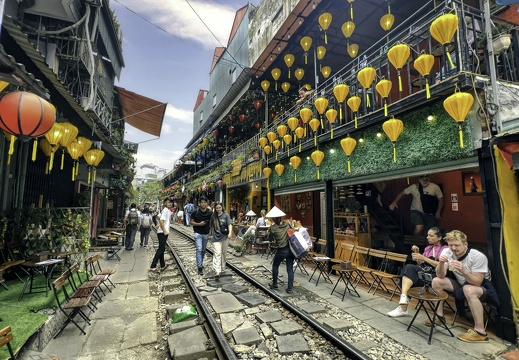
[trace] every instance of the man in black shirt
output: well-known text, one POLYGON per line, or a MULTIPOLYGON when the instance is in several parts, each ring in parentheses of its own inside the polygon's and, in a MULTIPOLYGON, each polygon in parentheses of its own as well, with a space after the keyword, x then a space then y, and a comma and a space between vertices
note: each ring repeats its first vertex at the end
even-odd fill
POLYGON ((203 260, 206 250, 210 228, 210 220, 212 215, 212 211, 208 209, 208 202, 206 197, 202 196, 199 201, 199 208, 191 214, 190 224, 193 226, 194 233, 194 237, 196 244, 196 259, 198 270, 198 274, 201 275, 203 274, 203 260))

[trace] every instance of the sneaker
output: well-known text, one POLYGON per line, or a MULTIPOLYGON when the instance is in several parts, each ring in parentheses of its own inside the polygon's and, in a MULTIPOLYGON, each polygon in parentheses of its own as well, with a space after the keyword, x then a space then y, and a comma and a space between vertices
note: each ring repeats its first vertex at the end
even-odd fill
MULTIPOLYGON (((439 319, 443 319, 444 323, 445 322, 445 318, 444 316, 436 315, 435 322, 435 326, 439 325, 441 326, 443 325, 441 320, 439 319)), ((431 321, 428 319, 427 318, 424 322, 425 325, 429 327, 432 325, 431 321)))
POLYGON ((409 302, 409 300, 407 296, 402 294, 401 296, 400 294, 400 298, 399 305, 407 305, 409 302))
POLYGON ((204 268, 200 267, 198 269, 198 275, 203 275, 203 269, 204 268))
POLYGON ((391 317, 399 317, 408 316, 408 311, 406 310, 404 311, 399 305, 395 310, 388 312, 387 315, 391 317))
POLYGON ((467 342, 488 342, 489 340, 488 336, 486 334, 484 335, 481 334, 472 329, 469 329, 466 333, 457 335, 457 338, 462 341, 467 342))
POLYGON ((278 289, 278 285, 273 283, 269 283, 268 285, 270 289, 278 289))
POLYGON ((293 289, 288 289, 287 287, 286 292, 286 293, 291 294, 293 293, 293 289))

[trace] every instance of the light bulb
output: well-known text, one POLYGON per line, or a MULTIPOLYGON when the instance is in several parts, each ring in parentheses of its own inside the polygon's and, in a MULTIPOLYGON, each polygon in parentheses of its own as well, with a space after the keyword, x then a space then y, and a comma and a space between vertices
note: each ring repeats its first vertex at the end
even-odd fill
POLYGON ((278 51, 280 52, 281 51, 281 47, 279 45, 278 47, 278 51))
POLYGON ((381 133, 377 133, 376 136, 378 138, 379 138, 383 135, 381 133))
POLYGON ((303 21, 300 17, 299 21, 299 25, 301 25, 303 21))
POLYGON ((363 143, 364 141, 363 137, 362 139, 361 137, 359 140, 360 143, 363 143))
POLYGON ((332 154, 336 151, 334 149, 330 149, 330 153, 332 154))
POLYGON ((287 36, 287 39, 290 39, 291 36, 290 31, 287 36))

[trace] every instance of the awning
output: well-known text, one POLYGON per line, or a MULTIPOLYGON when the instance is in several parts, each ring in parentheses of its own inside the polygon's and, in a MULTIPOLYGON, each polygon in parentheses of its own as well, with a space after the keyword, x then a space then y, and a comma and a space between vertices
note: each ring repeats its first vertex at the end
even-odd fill
POLYGON ((163 103, 116 86, 116 89, 118 93, 123 115, 125 122, 142 131, 155 136, 160 137, 163 121, 165 114, 167 103, 163 103))

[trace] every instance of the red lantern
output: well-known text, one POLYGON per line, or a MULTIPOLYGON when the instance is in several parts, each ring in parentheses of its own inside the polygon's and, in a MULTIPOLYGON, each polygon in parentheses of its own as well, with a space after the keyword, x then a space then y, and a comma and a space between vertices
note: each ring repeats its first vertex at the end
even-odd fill
POLYGON ((258 128, 258 131, 261 127, 261 123, 260 121, 256 121, 254 125, 257 130, 258 128))
POLYGON ((212 133, 215 138, 218 137, 218 131, 216 128, 212 133))
POLYGON ((276 114, 274 111, 271 111, 270 116, 271 120, 273 120, 275 118, 276 114))
POLYGON ((228 127, 228 130, 231 135, 233 134, 235 129, 234 126, 233 127, 232 125, 228 127))
POLYGON ((15 91, 4 95, 0 101, 0 128, 13 135, 24 137, 39 137, 48 132, 54 123, 56 115, 54 106, 42 98, 32 93, 23 91, 15 91))
POLYGON ((245 114, 240 114, 239 116, 239 120, 241 123, 245 122, 245 121, 247 117, 247 115, 245 114))
POLYGON ((257 111, 261 108, 263 103, 262 100, 256 99, 253 103, 254 107, 256 110, 257 111))

